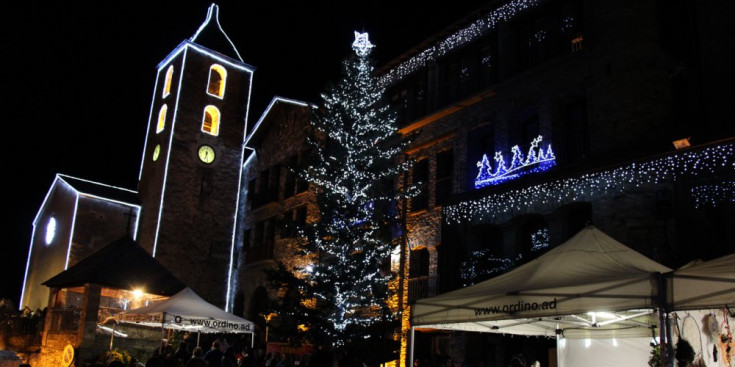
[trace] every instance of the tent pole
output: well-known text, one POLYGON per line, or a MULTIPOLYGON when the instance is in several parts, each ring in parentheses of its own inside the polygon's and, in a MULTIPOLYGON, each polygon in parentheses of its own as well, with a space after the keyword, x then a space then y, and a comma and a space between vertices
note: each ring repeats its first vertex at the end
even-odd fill
POLYGON ((197 347, 200 347, 200 339, 201 331, 198 331, 197 336, 197 347))
POLYGON ((672 366, 671 362, 673 362, 669 347, 670 347, 669 339, 668 314, 666 310, 666 303, 667 299, 666 290, 666 285, 664 277, 662 273, 658 272, 655 275, 658 294, 657 298, 659 318, 659 348, 661 363, 661 367, 667 367, 672 366))
POLYGON ((159 356, 163 357, 163 351, 165 336, 165 317, 166 313, 164 311, 162 314, 162 318, 161 329, 162 327, 161 342, 159 348, 159 356))
POLYGON ((254 348, 254 333, 250 333, 251 335, 251 350, 255 349, 254 348))
POLYGON ((670 314, 668 311, 665 316, 666 324, 666 336, 667 348, 667 352, 669 352, 667 356, 667 367, 673 367, 675 357, 673 353, 674 349, 671 338, 671 325, 670 314))
POLYGON ((113 342, 114 338, 115 326, 116 323, 113 322, 112 326, 112 330, 111 334, 109 350, 112 351, 113 349, 113 342))
POLYGON ((409 361, 409 366, 413 367, 414 363, 414 349, 415 331, 415 327, 411 325, 410 332, 410 340, 409 361))

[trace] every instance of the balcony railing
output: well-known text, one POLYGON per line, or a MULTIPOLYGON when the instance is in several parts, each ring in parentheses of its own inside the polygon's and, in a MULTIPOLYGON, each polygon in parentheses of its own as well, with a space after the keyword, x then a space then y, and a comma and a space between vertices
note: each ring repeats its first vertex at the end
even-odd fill
POLYGON ((438 280, 439 276, 422 276, 409 279, 408 290, 408 302, 411 303, 419 299, 435 296, 437 293, 438 280))
POLYGON ((81 309, 73 306, 67 306, 69 307, 50 308, 47 313, 46 317, 50 317, 49 328, 49 332, 56 332, 73 331, 78 330, 81 316, 81 309))

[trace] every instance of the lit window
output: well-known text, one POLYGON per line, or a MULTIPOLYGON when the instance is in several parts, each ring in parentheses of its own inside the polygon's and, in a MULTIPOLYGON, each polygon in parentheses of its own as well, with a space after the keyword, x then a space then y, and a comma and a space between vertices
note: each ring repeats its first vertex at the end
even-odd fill
POLYGON ((159 112, 158 119, 158 121, 156 129, 156 133, 160 133, 164 129, 165 125, 165 121, 167 112, 167 105, 164 104, 161 108, 159 112))
POLYGON ((218 135, 220 122, 220 112, 215 106, 209 105, 205 107, 203 120, 201 130, 206 133, 213 135, 218 135))
POLYGON ((215 96, 219 98, 223 98, 224 94, 225 87, 227 75, 226 69, 220 65, 215 64, 211 66, 209 74, 209 79, 207 93, 211 95, 215 96))
POLYGON ((45 242, 47 246, 50 245, 54 238, 56 233, 56 222, 55 218, 52 217, 47 224, 46 229, 45 238, 45 242))
POLYGON ((170 93, 172 81, 172 78, 174 69, 172 65, 168 67, 165 78, 165 82, 163 92, 163 98, 167 97, 170 93))

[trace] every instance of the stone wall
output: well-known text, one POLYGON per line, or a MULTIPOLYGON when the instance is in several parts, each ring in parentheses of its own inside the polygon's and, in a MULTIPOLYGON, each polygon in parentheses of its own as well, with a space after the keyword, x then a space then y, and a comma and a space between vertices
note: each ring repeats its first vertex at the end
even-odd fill
MULTIPOLYGON (((31 366, 46 367, 57 367, 61 365, 63 349, 68 345, 76 346, 78 339, 76 332, 72 332, 68 333, 46 333, 44 337, 43 344, 40 353, 34 356, 29 362, 31 366)), ((80 366, 79 361, 75 361, 74 366, 80 366)))
MULTIPOLYGON (((270 299, 276 299, 282 296, 270 289, 264 270, 273 268, 278 261, 290 268, 305 267, 309 260, 296 255, 297 240, 281 230, 284 222, 290 219, 295 209, 306 206, 307 210, 306 221, 313 221, 318 215, 313 204, 313 193, 306 191, 289 195, 283 194, 286 183, 286 167, 301 155, 305 154, 306 147, 305 142, 309 121, 309 109, 289 102, 277 102, 263 118, 257 132, 258 138, 251 142, 255 149, 254 156, 248 159, 244 167, 242 192, 241 197, 244 203, 243 217, 238 225, 242 228, 241 233, 248 233, 250 238, 242 240, 252 246, 262 246, 254 242, 256 224, 271 219, 277 226, 272 258, 261 258, 255 262, 247 259, 247 247, 242 250, 245 255, 240 257, 238 289, 242 291, 246 299, 251 299, 257 288, 267 288, 270 299), (266 170, 279 169, 278 180, 278 199, 261 205, 256 204, 256 196, 265 194, 260 192, 259 175, 266 170), (255 179, 255 186, 247 184, 255 179), (256 192, 248 192, 252 188, 256 192)), ((243 315, 254 315, 251 304, 244 304, 243 315)), ((256 248, 250 247, 251 253, 256 248)))

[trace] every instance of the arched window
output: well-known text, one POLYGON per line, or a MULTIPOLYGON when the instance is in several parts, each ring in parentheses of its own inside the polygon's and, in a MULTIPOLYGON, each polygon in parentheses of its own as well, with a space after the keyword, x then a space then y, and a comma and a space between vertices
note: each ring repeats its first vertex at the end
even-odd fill
POLYGON ((171 87, 173 74, 174 69, 172 65, 170 66, 169 66, 166 73, 163 91, 162 97, 165 98, 170 94, 171 87))
POLYGON ((165 127, 165 123, 167 111, 167 106, 168 105, 164 104, 159 111, 158 120, 156 129, 156 133, 160 133, 165 127))
POLYGON ((227 74, 226 69, 220 65, 215 64, 210 67, 208 86, 207 91, 208 94, 215 96, 219 98, 223 98, 225 89, 227 74))
POLYGON ((201 130, 206 133, 213 135, 218 135, 220 122, 220 111, 216 107, 212 105, 205 106, 203 120, 201 130))

